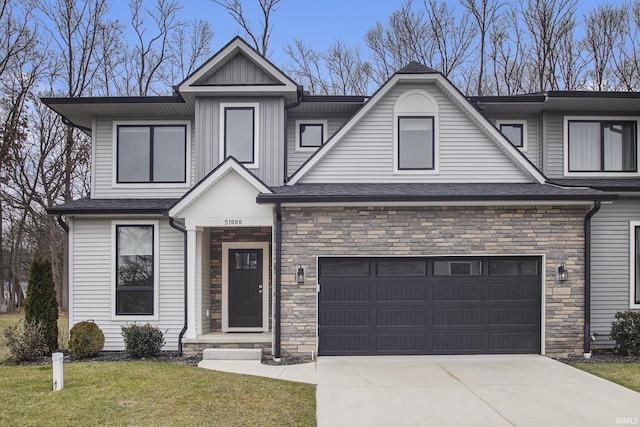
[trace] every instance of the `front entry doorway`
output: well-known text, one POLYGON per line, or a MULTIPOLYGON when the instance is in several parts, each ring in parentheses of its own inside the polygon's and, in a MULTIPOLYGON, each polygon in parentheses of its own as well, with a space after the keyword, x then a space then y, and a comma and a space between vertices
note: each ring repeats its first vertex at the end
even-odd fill
POLYGON ((234 242, 232 243, 223 243, 223 331, 234 332, 249 332, 268 331, 268 324, 269 260, 268 242, 234 242))

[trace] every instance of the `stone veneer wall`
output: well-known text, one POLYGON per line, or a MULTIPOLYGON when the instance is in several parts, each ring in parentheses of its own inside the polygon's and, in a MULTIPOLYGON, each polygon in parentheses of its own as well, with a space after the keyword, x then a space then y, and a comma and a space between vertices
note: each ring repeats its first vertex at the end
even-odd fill
MULTIPOLYGON (((269 309, 271 312, 272 300, 271 284, 272 276, 272 236, 270 227, 248 227, 244 228, 211 228, 211 254, 210 258, 211 278, 211 283, 210 332, 213 332, 217 332, 222 330, 222 242, 269 242, 269 287, 263 291, 269 293, 269 309)), ((209 332, 204 328, 203 333, 209 332)), ((271 313, 269 313, 269 319, 271 319, 271 313)), ((203 310, 208 309, 203 306, 203 310)))
POLYGON ((308 358, 316 352, 316 327, 317 311, 316 278, 317 256, 399 256, 490 255, 546 255, 545 276, 545 316, 544 321, 546 354, 558 357, 581 354, 583 346, 584 302, 584 219, 589 209, 585 206, 556 207, 552 206, 508 206, 500 207, 284 207, 282 219, 283 230, 282 273, 282 355, 308 358), (565 261, 570 276, 567 282, 556 282, 556 265, 565 261), (306 267, 306 283, 301 285, 296 284, 295 273, 299 265, 306 267))

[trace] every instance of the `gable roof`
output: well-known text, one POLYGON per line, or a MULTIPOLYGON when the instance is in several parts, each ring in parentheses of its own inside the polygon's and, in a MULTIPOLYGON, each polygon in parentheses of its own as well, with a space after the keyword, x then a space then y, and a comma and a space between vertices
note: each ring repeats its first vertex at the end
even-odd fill
POLYGON ((169 208, 169 217, 179 217, 181 213, 191 206, 211 188, 228 174, 234 172, 241 176, 244 180, 253 186, 259 193, 272 193, 271 188, 264 183, 233 157, 228 157, 186 193, 169 208))
POLYGON ((486 117, 481 114, 459 90, 440 73, 417 63, 411 63, 399 72, 397 72, 368 99, 360 110, 299 168, 290 178, 286 185, 293 185, 297 183, 325 157, 383 98, 399 83, 424 82, 435 83, 437 87, 444 91, 466 115, 472 118, 501 150, 507 154, 516 167, 532 180, 539 183, 544 183, 546 178, 527 157, 511 144, 507 139, 486 117))
POLYGON ((291 94, 295 95, 299 90, 299 86, 273 64, 253 48, 240 37, 237 36, 221 49, 176 87, 177 91, 184 95, 202 95, 206 94, 229 95, 291 94), (215 79, 216 73, 220 72, 234 59, 239 60, 244 64, 250 64, 262 76, 231 76, 231 80, 215 79))

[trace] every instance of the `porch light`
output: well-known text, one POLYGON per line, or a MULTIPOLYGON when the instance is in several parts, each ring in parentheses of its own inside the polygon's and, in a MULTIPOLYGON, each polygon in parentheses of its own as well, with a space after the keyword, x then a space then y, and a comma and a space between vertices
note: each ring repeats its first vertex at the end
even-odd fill
POLYGON ((305 272, 303 267, 301 266, 300 265, 297 271, 297 283, 300 284, 304 284, 305 278, 305 272))
POLYGON ((566 266, 564 262, 563 262, 558 266, 557 275, 557 280, 563 282, 567 281, 568 279, 568 272, 566 268, 566 266))

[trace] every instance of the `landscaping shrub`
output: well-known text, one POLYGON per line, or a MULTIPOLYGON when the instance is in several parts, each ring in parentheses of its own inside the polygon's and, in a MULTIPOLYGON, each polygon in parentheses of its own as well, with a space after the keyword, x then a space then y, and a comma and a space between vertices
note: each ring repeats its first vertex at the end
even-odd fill
POLYGON ((92 357, 99 353, 103 348, 105 340, 104 335, 100 328, 93 322, 86 321, 75 324, 70 331, 69 350, 72 355, 80 359, 92 357))
POLYGON ((640 356, 640 312, 628 311, 616 313, 614 321, 611 328, 611 338, 615 340, 618 346, 618 350, 622 353, 632 356, 640 356))
POLYGON ((12 360, 17 362, 22 361, 29 361, 40 357, 48 353, 49 349, 46 345, 39 322, 29 322, 25 321, 9 327, 3 332, 7 343, 12 360))
POLYGON ((24 305, 25 311, 25 322, 39 322, 44 340, 49 352, 57 351, 58 347, 58 329, 57 325, 58 313, 58 308, 53 277, 51 264, 49 260, 45 258, 35 257, 30 267, 27 292, 24 305))
POLYGON ((122 326, 122 335, 124 339, 126 351, 132 358, 141 358, 154 356, 158 354, 165 342, 163 334, 159 328, 153 326, 148 323, 144 325, 134 324, 127 326, 122 326))

